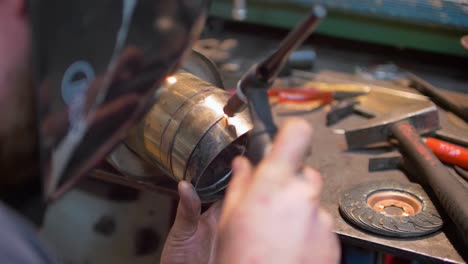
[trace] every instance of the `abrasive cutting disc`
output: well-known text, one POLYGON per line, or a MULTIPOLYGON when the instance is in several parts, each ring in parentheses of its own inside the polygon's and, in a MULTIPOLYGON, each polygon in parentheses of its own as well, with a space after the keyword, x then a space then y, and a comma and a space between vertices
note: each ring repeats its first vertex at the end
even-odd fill
POLYGON ((418 237, 433 233, 439 230, 443 224, 441 217, 425 192, 420 185, 411 183, 405 184, 396 181, 388 180, 386 181, 377 181, 365 183, 357 186, 344 192, 339 199, 339 207, 343 217, 353 224, 367 231, 377 234, 385 236, 400 238, 418 237))

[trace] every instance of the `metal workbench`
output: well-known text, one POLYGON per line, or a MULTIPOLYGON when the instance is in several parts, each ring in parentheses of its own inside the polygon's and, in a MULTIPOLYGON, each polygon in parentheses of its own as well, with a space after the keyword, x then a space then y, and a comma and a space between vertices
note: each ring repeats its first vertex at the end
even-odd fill
MULTIPOLYGON (((371 151, 347 151, 344 136, 331 133, 331 128, 325 127, 325 110, 318 110, 297 116, 307 119, 314 127, 314 139, 311 148, 311 154, 305 163, 320 171, 324 178, 324 188, 322 198, 323 205, 335 220, 336 230, 345 244, 349 243, 367 248, 423 261, 423 263, 433 262, 465 263, 468 251, 453 235, 455 231, 451 229, 451 223, 447 221, 442 231, 429 236, 417 239, 390 239, 369 234, 347 223, 340 215, 338 208, 338 198, 342 191, 360 183, 382 179, 393 179, 403 182, 410 182, 410 178, 400 171, 389 171, 374 173, 368 173, 368 159, 374 155, 381 154, 383 150, 371 151)), ((334 39, 318 37, 313 37, 309 44, 313 44, 318 54, 315 70, 329 69, 347 72, 352 72, 354 67, 390 61, 403 65, 437 85, 449 88, 453 91, 445 91, 461 103, 468 104, 468 89, 466 71, 463 67, 464 63, 456 58, 442 57, 388 48, 365 45, 361 43, 344 42, 334 39)), ((229 24, 222 31, 206 34, 205 37, 232 38, 239 40, 240 46, 234 53, 233 60, 241 65, 242 70, 237 73, 224 73, 225 83, 228 88, 232 88, 241 73, 257 59, 267 54, 269 50, 274 48, 285 32, 263 27, 233 24, 229 24)), ((344 126, 351 123, 359 117, 354 116, 347 119, 334 127, 344 126)), ((279 123, 286 117, 276 117, 279 123)))
MULTIPOLYGON (((363 231, 347 223, 340 215, 338 208, 338 199, 342 192, 349 188, 358 184, 376 180, 392 179, 402 182, 409 182, 413 180, 400 171, 389 171, 374 173, 368 173, 368 159, 379 152, 373 151, 346 151, 346 145, 343 135, 333 134, 329 128, 325 127, 325 115, 323 110, 301 116, 309 121, 314 127, 314 139, 311 148, 311 154, 305 163, 319 170, 324 178, 324 188, 322 198, 322 204, 335 220, 336 230, 345 243, 349 243, 410 258, 421 259, 425 263, 430 260, 436 260, 463 263, 462 247, 455 249, 451 241, 447 237, 455 230, 449 230, 450 225, 447 221, 444 230, 431 236, 415 239, 392 239, 376 236, 363 231)), ((353 117, 344 122, 353 123, 353 117)))

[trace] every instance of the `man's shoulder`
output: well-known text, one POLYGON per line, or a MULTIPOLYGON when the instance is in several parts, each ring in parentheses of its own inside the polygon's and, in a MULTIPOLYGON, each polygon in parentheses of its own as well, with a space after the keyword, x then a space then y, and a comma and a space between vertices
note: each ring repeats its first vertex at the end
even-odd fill
POLYGON ((2 203, 0 201, 0 255, 1 263, 57 263, 49 254, 37 236, 37 231, 24 219, 12 210, 2 203))

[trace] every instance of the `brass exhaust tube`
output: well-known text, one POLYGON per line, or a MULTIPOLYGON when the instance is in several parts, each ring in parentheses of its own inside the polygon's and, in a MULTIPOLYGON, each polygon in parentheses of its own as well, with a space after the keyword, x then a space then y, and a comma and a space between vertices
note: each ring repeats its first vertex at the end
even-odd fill
POLYGON ((247 133, 252 127, 247 110, 231 118, 224 115, 223 108, 230 96, 229 93, 206 82, 189 73, 182 72, 170 77, 167 86, 161 93, 158 101, 148 113, 143 120, 131 133, 124 143, 144 160, 158 166, 168 175, 179 181, 183 180, 190 181, 195 187, 203 202, 216 200, 228 184, 231 174, 231 161, 235 156, 243 154, 247 139, 247 133))

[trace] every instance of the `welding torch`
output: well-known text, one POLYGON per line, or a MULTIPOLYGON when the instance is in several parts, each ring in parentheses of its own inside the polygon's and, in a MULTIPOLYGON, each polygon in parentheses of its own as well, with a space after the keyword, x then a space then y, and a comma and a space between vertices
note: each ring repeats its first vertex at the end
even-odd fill
POLYGON ((227 117, 232 117, 248 106, 253 125, 253 129, 250 131, 249 140, 247 147, 247 155, 253 164, 256 164, 263 158, 264 154, 277 132, 277 128, 273 119, 268 97, 268 90, 287 61, 291 53, 302 44, 317 27, 322 19, 326 16, 326 9, 320 5, 315 5, 307 18, 294 28, 282 42, 277 50, 261 62, 252 66, 243 76, 237 84, 236 93, 231 96, 224 107, 224 112, 227 117))

